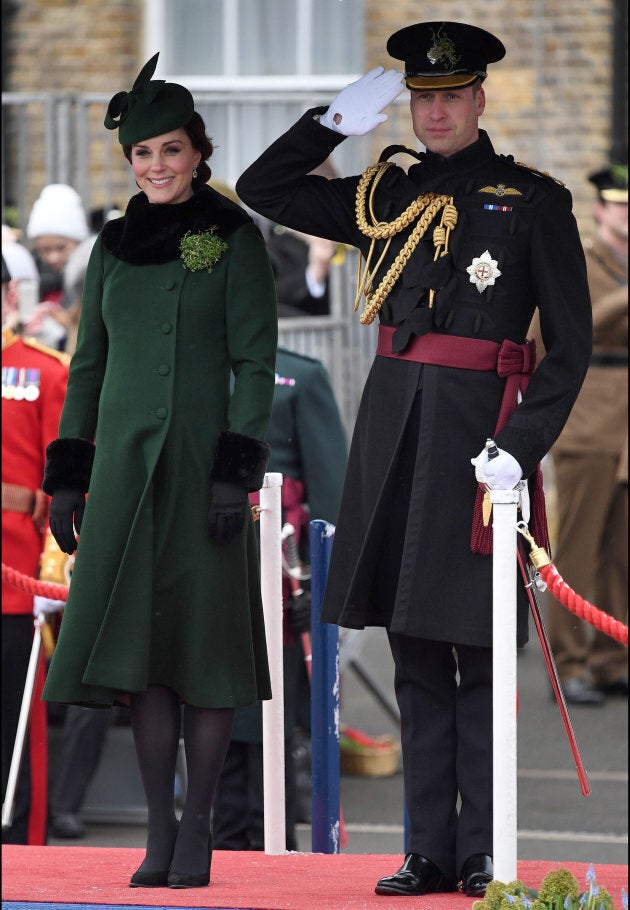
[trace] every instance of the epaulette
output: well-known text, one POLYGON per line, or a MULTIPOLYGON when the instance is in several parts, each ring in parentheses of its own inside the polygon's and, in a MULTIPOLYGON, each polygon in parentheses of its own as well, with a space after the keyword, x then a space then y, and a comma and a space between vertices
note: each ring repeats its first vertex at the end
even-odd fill
POLYGON ((23 336, 22 340, 25 346, 32 348, 44 354, 51 356, 61 362, 65 366, 69 366, 71 358, 69 354, 53 349, 34 338, 29 336, 23 336))
POLYGON ((523 162, 517 161, 514 160, 513 156, 499 155, 502 161, 516 168, 528 171, 546 180, 554 183, 563 187, 566 185, 563 182, 549 174, 523 162))

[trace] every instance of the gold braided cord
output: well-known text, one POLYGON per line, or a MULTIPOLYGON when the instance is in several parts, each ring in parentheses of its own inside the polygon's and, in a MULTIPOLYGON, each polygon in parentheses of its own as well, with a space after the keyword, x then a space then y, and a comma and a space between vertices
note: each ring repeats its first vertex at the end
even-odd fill
MULTIPOLYGON (((450 233, 456 226, 458 218, 458 214, 451 197, 450 200, 444 207, 441 218, 440 225, 435 228, 433 238, 435 249, 434 261, 447 253, 450 233)), ((435 294, 435 289, 430 289, 429 298, 429 308, 433 306, 435 294)))
MULTIPOLYGON (((357 188, 356 203, 357 224, 362 233, 372 239, 362 274, 361 272, 362 256, 359 257, 357 280, 357 289, 354 306, 356 312, 362 295, 367 300, 360 316, 360 324, 371 324, 379 311, 413 252, 439 211, 443 210, 440 225, 434 229, 433 240, 435 248, 434 260, 447 253, 450 233, 457 223, 457 211, 450 196, 427 193, 420 196, 411 203, 404 212, 391 222, 378 222, 374 212, 375 190, 387 168, 393 165, 389 162, 381 162, 367 168, 361 177, 357 188), (418 222, 379 285, 376 291, 372 291, 373 280, 387 253, 393 236, 408 227, 414 220, 418 222), (374 268, 370 266, 377 238, 387 240, 381 255, 374 268), (369 210, 372 225, 368 224, 366 216, 366 196, 370 181, 369 210)), ((429 303, 432 307, 435 291, 431 290, 429 303)))
POLYGON ((372 239, 384 239, 393 236, 403 230, 419 217, 426 204, 436 194, 430 193, 422 195, 416 199, 395 219, 391 222, 380 222, 376 220, 373 209, 373 203, 376 188, 386 170, 394 164, 391 162, 381 162, 367 168, 360 178, 357 190, 355 206, 357 223, 362 233, 372 239), (365 204, 368 186, 374 176, 369 199, 370 216, 372 220, 372 226, 367 223, 365 211, 365 204))

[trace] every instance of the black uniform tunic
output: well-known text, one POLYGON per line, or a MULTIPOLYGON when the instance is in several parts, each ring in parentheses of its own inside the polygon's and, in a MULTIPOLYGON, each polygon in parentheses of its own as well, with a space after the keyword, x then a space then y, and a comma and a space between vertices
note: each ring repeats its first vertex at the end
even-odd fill
MULTIPOLYGON (((470 550, 472 515, 477 486, 470 460, 494 433, 505 383, 495 372, 446 367, 376 356, 367 380, 357 418, 329 572, 322 618, 351 628, 382 624, 394 632, 449 642, 490 646, 492 625, 492 560, 470 550)), ((495 442, 514 456, 528 477, 558 436, 580 388, 589 361, 592 334, 590 305, 584 260, 568 190, 552 178, 496 153, 485 131, 476 142, 447 158, 427 151, 408 171, 390 166, 375 190, 375 217, 390 222, 421 194, 431 192, 452 196, 459 216, 445 256, 434 264, 433 223, 416 248, 379 313, 380 323, 395 327, 394 344, 402 350, 413 335, 427 333, 523 344, 534 310, 539 307, 547 356, 531 377, 527 392, 495 442), (501 274, 481 293, 471 281, 467 268, 487 250, 501 274), (429 309, 429 288, 438 291, 429 309)), ((344 137, 321 127, 310 110, 245 172, 236 186, 240 197, 256 211, 289 227, 357 246, 366 255, 371 241, 358 228, 355 205, 358 177, 329 180, 306 174, 327 157, 344 137)), ((415 222, 395 237, 374 281, 376 287, 414 227, 415 222)), ((519 641, 526 641, 526 609, 520 611, 519 641)), ((384 241, 378 241, 373 263, 379 258, 384 241)))

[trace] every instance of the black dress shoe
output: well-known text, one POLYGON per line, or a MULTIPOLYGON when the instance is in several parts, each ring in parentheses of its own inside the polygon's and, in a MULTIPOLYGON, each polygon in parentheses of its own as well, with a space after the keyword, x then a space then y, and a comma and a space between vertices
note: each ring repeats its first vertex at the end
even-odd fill
POLYGON ((85 828, 75 814, 68 812, 53 812, 51 816, 50 827, 50 832, 55 838, 79 839, 85 837, 85 828))
POLYGON ((485 895, 487 885, 493 880, 493 864, 492 857, 486 854, 474 854, 467 859, 463 865, 458 888, 466 895, 472 897, 480 897, 485 895))
POLYGON ((604 693, 594 687, 585 679, 578 677, 574 677, 562 683, 562 689, 567 703, 577 705, 602 705, 605 700, 604 693))
POLYGON ((382 878, 376 884, 375 893, 381 895, 419 895, 436 892, 447 892, 456 890, 456 883, 454 879, 443 874, 437 866, 420 854, 412 853, 406 855, 404 863, 394 875, 382 878))
POLYGON ((598 690, 606 696, 615 696, 628 697, 629 692, 629 688, 628 676, 624 676, 608 684, 602 685, 598 687, 598 690))

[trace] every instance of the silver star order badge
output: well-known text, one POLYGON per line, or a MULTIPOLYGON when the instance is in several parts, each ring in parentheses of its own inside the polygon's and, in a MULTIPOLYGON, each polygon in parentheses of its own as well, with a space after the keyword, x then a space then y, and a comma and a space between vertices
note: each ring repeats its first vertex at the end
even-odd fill
POLYGON ((485 290, 487 286, 495 284, 495 279, 501 276, 501 272, 497 267, 497 260, 493 259, 487 249, 480 257, 474 257, 471 265, 466 270, 470 277, 470 282, 476 285, 478 291, 481 293, 485 290))

